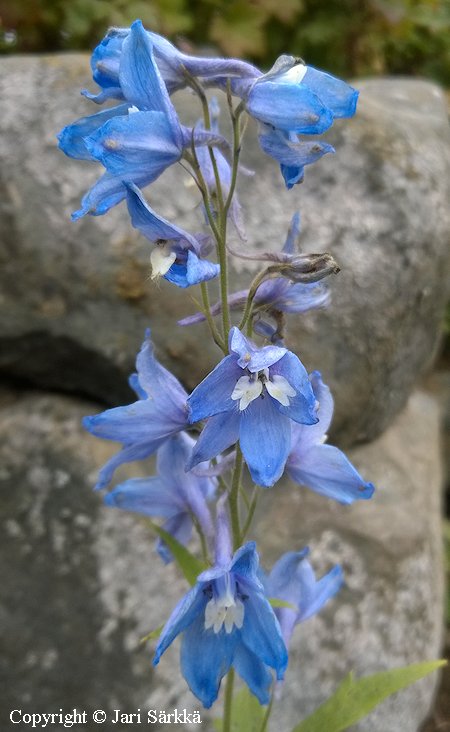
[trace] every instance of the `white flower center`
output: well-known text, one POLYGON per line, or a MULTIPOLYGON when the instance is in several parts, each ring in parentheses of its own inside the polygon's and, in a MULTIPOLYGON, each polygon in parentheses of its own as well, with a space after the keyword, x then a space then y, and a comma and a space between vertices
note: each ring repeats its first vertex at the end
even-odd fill
POLYGON ((240 377, 235 386, 230 398, 235 401, 239 401, 239 408, 242 412, 250 403, 261 395, 264 386, 271 397, 275 399, 284 406, 290 406, 289 397, 296 396, 296 391, 282 375, 274 374, 270 378, 269 369, 265 368, 257 374, 253 374, 240 377))
POLYGON ((176 259, 176 254, 171 249, 170 242, 165 242, 162 244, 157 244, 151 253, 150 258, 152 269, 152 280, 158 276, 162 276, 166 274, 176 259))
POLYGON ((267 390, 270 395, 284 406, 289 406, 290 404, 289 397, 293 397, 296 395, 296 391, 282 375, 274 374, 271 380, 266 380, 265 385, 267 390))
POLYGON ((218 597, 213 597, 207 604, 205 610, 205 631, 212 627, 216 635, 224 625, 227 634, 230 634, 235 626, 240 629, 243 624, 245 611, 243 602, 236 597, 231 588, 230 583, 230 575, 226 575, 225 580, 225 586, 218 597))
POLYGON ((290 69, 284 73, 277 77, 277 83, 301 83, 307 71, 307 66, 301 63, 296 64, 290 69))
POLYGON ((235 401, 239 400, 239 409, 242 411, 255 399, 261 394, 263 387, 262 381, 257 378, 250 376, 242 376, 237 382, 230 398, 235 401))

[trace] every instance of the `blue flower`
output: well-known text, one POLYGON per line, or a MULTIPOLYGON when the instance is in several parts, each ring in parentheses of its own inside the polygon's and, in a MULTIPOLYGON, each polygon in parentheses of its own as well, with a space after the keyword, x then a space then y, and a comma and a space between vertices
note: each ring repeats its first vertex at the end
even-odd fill
POLYGON ((109 484, 116 469, 123 463, 144 459, 155 452, 168 438, 184 429, 187 425, 186 392, 175 377, 155 359, 149 330, 136 360, 137 373, 130 378, 130 384, 139 396, 139 400, 127 406, 110 409, 97 415, 83 418, 83 426, 95 436, 116 441, 123 444, 122 450, 111 458, 100 471, 96 489, 104 488, 109 484))
POLYGON ((218 524, 215 565, 198 576, 197 583, 177 605, 163 629, 155 654, 153 664, 157 665, 162 655, 178 635, 182 633, 181 654, 181 670, 192 692, 208 709, 217 698, 221 681, 232 665, 262 704, 268 704, 272 675, 270 669, 275 670, 277 680, 282 679, 287 665, 287 651, 282 638, 278 622, 257 576, 259 559, 253 541, 244 545, 231 556, 228 527, 223 515, 223 503, 218 509, 218 524))
POLYGON ((136 228, 150 241, 155 245, 150 257, 152 266, 152 278, 162 274, 168 281, 184 288, 216 277, 220 270, 220 266, 202 258, 211 248, 211 238, 202 234, 192 235, 156 214, 147 203, 138 188, 132 184, 127 184, 127 202, 132 224, 136 228))
POLYGON ((210 418, 194 449, 190 467, 215 456, 239 440, 244 457, 254 481, 261 486, 272 486, 282 474, 289 451, 292 420, 305 424, 314 424, 317 420, 315 416, 315 399, 305 368, 297 357, 285 348, 270 345, 259 349, 234 326, 230 331, 229 342, 230 355, 225 357, 218 365, 193 391, 188 400, 190 423, 210 418))
MULTIPOLYGON (((165 518, 163 528, 185 546, 191 539, 194 516, 208 541, 211 545, 213 534, 213 525, 207 502, 215 493, 217 482, 215 478, 198 476, 192 472, 186 472, 185 467, 195 442, 187 433, 181 432, 168 438, 157 451, 157 476, 145 478, 132 478, 118 485, 109 493, 105 495, 104 502, 109 506, 143 514, 147 516, 165 518)), ((172 561, 173 557, 165 542, 158 538, 157 551, 166 563, 172 561)), ((202 466, 207 471, 209 463, 202 466)))
POLYGON ((333 123, 336 118, 352 117, 355 113, 358 96, 358 92, 343 81, 326 73, 306 65, 300 60, 284 54, 276 62, 271 70, 266 74, 251 79, 232 80, 232 91, 244 100, 247 112, 260 123, 259 140, 262 149, 280 163, 281 171, 286 185, 289 189, 303 180, 305 166, 314 162, 327 153, 334 152, 333 147, 326 143, 314 141, 298 141, 298 134, 316 135, 325 132, 333 123))
POLYGON ((94 185, 83 198, 81 208, 72 215, 75 220, 87 214, 102 215, 126 196, 125 182, 131 182, 140 187, 144 187, 158 178, 166 168, 179 161, 183 153, 184 148, 191 145, 221 144, 223 140, 210 132, 192 130, 181 125, 157 66, 154 61, 152 43, 139 21, 135 21, 124 40, 120 56, 119 81, 126 104, 81 120, 63 129, 59 136, 59 146, 68 156, 100 161, 107 171, 94 185))
POLYGON ((285 554, 278 560, 267 578, 263 578, 266 592, 269 597, 279 599, 295 607, 275 607, 275 613, 279 621, 284 641, 288 647, 294 629, 297 624, 306 620, 319 612, 326 602, 336 594, 342 586, 343 576, 341 567, 337 565, 323 577, 317 581, 310 563, 307 559, 309 547, 297 552, 289 552, 285 554))
POLYGON ((344 504, 349 504, 358 499, 368 499, 372 497, 374 490, 373 484, 364 481, 358 472, 341 450, 333 446, 324 444, 333 413, 333 399, 329 389, 322 381, 319 372, 313 372, 310 377, 315 396, 319 404, 318 413, 319 421, 315 424, 307 427, 299 425, 294 426, 292 432, 292 443, 290 453, 286 465, 286 470, 289 476, 294 482, 307 486, 320 494, 344 504))
POLYGON ((358 92, 343 81, 326 73, 304 64, 301 60, 288 55, 281 55, 269 72, 257 78, 246 95, 246 109, 256 119, 277 129, 304 134, 321 134, 331 126, 335 118, 347 118, 355 115, 358 92))
MULTIPOLYGON (((254 78, 261 73, 250 64, 236 59, 206 58, 187 55, 175 48, 167 39, 153 32, 145 31, 153 46, 156 63, 163 79, 170 94, 187 85, 185 70, 193 76, 206 80, 217 76, 247 78, 254 78)), ((98 103, 102 103, 109 98, 124 99, 120 78, 120 65, 124 42, 130 34, 130 28, 112 28, 92 54, 91 65, 94 81, 101 87, 101 92, 95 95, 87 91, 83 92, 85 96, 98 103)))

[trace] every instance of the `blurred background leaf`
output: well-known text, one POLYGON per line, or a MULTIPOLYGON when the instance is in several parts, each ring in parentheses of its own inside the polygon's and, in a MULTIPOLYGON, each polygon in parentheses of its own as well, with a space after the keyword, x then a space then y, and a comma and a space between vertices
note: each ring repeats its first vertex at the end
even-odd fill
POLYGON ((450 87, 450 0, 282 0, 129 0, 0 0, 0 53, 52 52, 66 50, 89 50, 101 39, 110 25, 127 26, 139 16, 147 27, 168 37, 184 49, 193 51, 211 46, 220 53, 245 57, 267 68, 280 53, 287 52, 303 57, 310 64, 325 68, 343 77, 382 74, 400 74, 430 77, 450 87))

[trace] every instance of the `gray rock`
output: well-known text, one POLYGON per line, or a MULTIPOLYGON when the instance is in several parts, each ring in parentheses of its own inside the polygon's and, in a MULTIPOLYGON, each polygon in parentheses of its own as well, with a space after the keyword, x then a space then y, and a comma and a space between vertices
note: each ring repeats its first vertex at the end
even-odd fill
MULTIPOLYGON (((3 708, 30 711, 59 709, 108 710, 198 708, 178 671, 178 643, 168 651, 155 672, 150 665, 152 647, 140 645, 140 638, 160 625, 186 588, 173 567, 163 567, 153 552, 151 535, 142 518, 102 507, 100 497, 90 491, 99 465, 109 456, 112 447, 81 432, 80 417, 96 408, 67 397, 31 394, 23 396, 2 394, 0 413, 0 444, 2 527, 1 576, 3 589, 0 610, 4 638, 0 662, 3 708)), ((345 568, 346 584, 337 598, 320 615, 296 629, 283 699, 274 713, 274 728, 288 732, 293 723, 320 703, 351 669, 360 675, 440 655, 443 599, 440 529, 440 464, 438 446, 438 411, 433 399, 415 392, 406 409, 381 439, 351 453, 358 468, 376 483, 378 490, 373 501, 350 507, 339 506, 297 487, 278 486, 263 493, 257 532, 260 552, 267 566, 283 552, 310 543, 314 567, 322 574, 338 561, 345 568)), ((417 731, 430 705, 436 678, 429 678, 387 702, 357 729, 366 732, 417 731)), ((91 732, 92 725, 76 727, 82 732, 91 732)), ((133 466, 135 475, 143 466, 133 466)))
MULTIPOLYGON (((331 250, 343 269, 333 280, 333 307, 328 311, 293 320, 289 345, 297 351, 309 369, 318 368, 336 393, 335 435, 345 444, 368 439, 379 433, 404 404, 417 377, 429 365, 438 341, 439 326, 447 294, 450 217, 448 206, 450 155, 445 99, 434 84, 410 80, 361 81, 361 103, 355 120, 338 122, 328 136, 338 150, 307 170, 305 183, 289 192, 283 188, 277 164, 257 150, 254 128, 250 125, 246 162, 257 171, 254 178, 241 181, 240 197, 245 208, 250 247, 279 249, 293 210, 300 207, 303 218, 303 250, 331 250)), ((187 294, 163 281, 158 287, 149 283, 149 245, 130 225, 124 204, 102 217, 88 217, 73 225, 69 213, 78 207, 81 196, 97 177, 96 166, 68 159, 56 149, 56 134, 63 125, 98 109, 79 96, 79 89, 89 85, 87 56, 78 55, 1 59, 0 87, 3 102, 0 123, 0 286, 2 307, 0 314, 0 372, 44 386, 83 393, 116 405, 130 397, 125 381, 146 327, 150 324, 162 359, 191 389, 217 361, 220 354, 208 343, 203 325, 188 329, 175 329, 176 318, 196 309, 187 294)), ((148 198, 158 212, 198 231, 197 194, 177 165, 148 190, 148 198)), ((190 122, 198 115, 195 97, 186 93, 175 95, 190 122)), ((236 289, 249 281, 252 274, 245 263, 237 261, 236 289)))

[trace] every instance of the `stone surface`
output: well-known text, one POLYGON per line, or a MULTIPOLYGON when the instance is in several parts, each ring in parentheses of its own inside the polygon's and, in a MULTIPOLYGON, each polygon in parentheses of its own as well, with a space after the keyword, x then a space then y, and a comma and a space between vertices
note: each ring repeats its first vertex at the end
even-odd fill
MULTIPOLYGON (((153 540, 141 518, 103 507, 99 496, 91 492, 97 468, 108 456, 111 447, 81 432, 80 417, 96 407, 67 397, 36 394, 22 395, 7 393, 0 398, 1 532, 2 595, 0 613, 3 637, 0 661, 3 715, 11 707, 31 711, 65 708, 98 709, 197 708, 178 671, 178 647, 170 648, 155 672, 150 665, 152 648, 140 644, 138 639, 161 624, 185 588, 173 567, 162 567, 152 547, 153 540)), ((283 700, 275 711, 273 729, 287 732, 298 718, 321 702, 352 668, 359 675, 440 655, 443 595, 440 520, 441 473, 438 446, 438 410, 433 400, 417 391, 404 411, 384 436, 372 444, 355 449, 350 455, 363 474, 374 481, 378 489, 373 501, 350 507, 341 507, 298 487, 280 486, 264 493, 257 530, 260 552, 268 565, 282 552, 310 543, 314 567, 321 573, 338 561, 345 569, 346 584, 338 597, 318 616, 296 630, 283 700)), ((360 732, 417 731, 430 705, 436 678, 425 680, 386 703, 359 727, 360 732)), ((92 726, 79 727, 79 732, 92 732, 92 726)), ((201 729, 211 729, 206 720, 201 729)))
MULTIPOLYGON (((289 192, 283 188, 277 165, 257 150, 253 125, 249 125, 247 162, 257 174, 241 181, 241 199, 245 209, 250 247, 278 249, 293 211, 300 207, 304 224, 303 250, 330 250, 341 264, 342 273, 333 279, 333 309, 294 320, 289 343, 310 369, 318 367, 336 394, 335 436, 344 444, 367 440, 381 431, 401 408, 419 374, 427 367, 435 349, 448 286, 450 213, 448 207, 450 157, 445 102, 438 88, 426 82, 399 79, 360 82, 361 100, 356 119, 337 123, 328 136, 338 151, 307 170, 305 183, 289 192)), ((90 84, 87 55, 0 58, 2 107, 0 123, 0 347, 0 372, 43 386, 82 393, 115 404, 130 397, 125 382, 146 327, 151 324, 161 358, 191 388, 217 362, 218 352, 206 342, 204 326, 181 330, 174 327, 177 318, 196 309, 188 294, 163 281, 158 287, 149 282, 149 244, 132 229, 123 204, 102 217, 88 217, 73 225, 68 217, 97 175, 96 166, 66 158, 57 150, 55 136, 63 125, 98 109, 79 96, 78 90, 90 84)), ((148 189, 148 198, 158 212, 198 231, 198 198, 178 165, 148 189)), ((194 96, 185 93, 175 98, 184 105, 187 119, 194 121, 198 113, 194 96)), ((248 265, 239 263, 236 287, 249 281, 248 265)))

